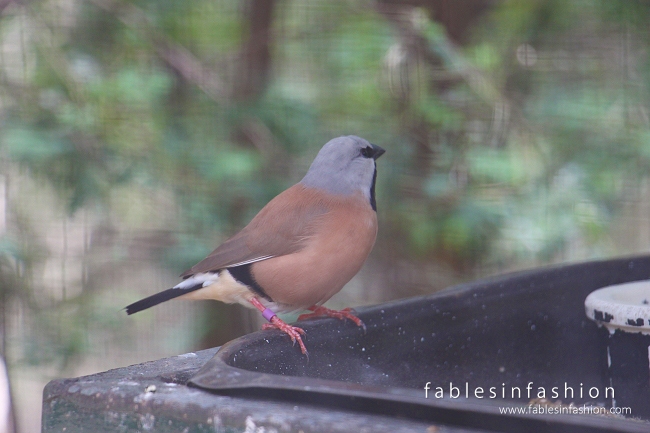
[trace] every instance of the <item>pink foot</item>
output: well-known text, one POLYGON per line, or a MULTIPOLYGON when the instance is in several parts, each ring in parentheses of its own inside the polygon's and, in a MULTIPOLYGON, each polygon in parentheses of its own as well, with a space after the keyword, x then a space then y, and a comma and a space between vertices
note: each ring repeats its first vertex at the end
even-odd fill
POLYGON ((278 329, 283 332, 289 335, 294 345, 298 341, 302 354, 309 356, 307 350, 302 340, 301 335, 305 335, 305 331, 301 328, 289 325, 285 322, 276 316, 271 317, 271 323, 265 324, 262 327, 263 330, 272 329, 278 329))
POLYGON ((303 314, 298 317, 298 321, 315 317, 326 316, 336 318, 340 320, 344 320, 347 319, 352 321, 358 326, 363 328, 364 332, 366 331, 366 327, 364 323, 357 317, 353 314, 351 308, 346 308, 342 310, 335 310, 331 309, 321 306, 313 306, 308 308, 312 313, 303 314))

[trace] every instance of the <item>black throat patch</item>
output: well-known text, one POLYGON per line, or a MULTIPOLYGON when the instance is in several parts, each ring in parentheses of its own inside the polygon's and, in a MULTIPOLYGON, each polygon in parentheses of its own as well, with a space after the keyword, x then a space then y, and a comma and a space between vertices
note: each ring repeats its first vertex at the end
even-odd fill
POLYGON ((373 174, 373 178, 370 190, 370 203, 372 208, 375 212, 377 211, 375 195, 375 187, 377 175, 377 171, 376 164, 375 165, 375 169, 373 174))
POLYGON ((251 269, 252 263, 248 264, 232 267, 226 269, 238 282, 247 286, 257 294, 268 301, 273 302, 271 298, 263 289, 257 282, 253 277, 251 269))

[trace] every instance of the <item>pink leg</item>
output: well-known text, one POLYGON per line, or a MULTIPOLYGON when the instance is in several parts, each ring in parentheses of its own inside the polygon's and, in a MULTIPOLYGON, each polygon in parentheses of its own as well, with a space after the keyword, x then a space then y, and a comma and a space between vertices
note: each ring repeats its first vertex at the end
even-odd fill
POLYGON ((262 330, 273 329, 278 329, 288 335, 291 338, 293 345, 298 341, 302 354, 309 356, 307 350, 302 340, 301 335, 305 335, 305 331, 301 328, 289 325, 278 317, 270 310, 261 304, 257 298, 254 297, 249 300, 262 314, 271 323, 267 324, 263 324, 262 330))
POLYGON ((272 329, 278 329, 288 334, 294 345, 297 341, 302 353, 303 354, 308 356, 308 353, 303 341, 302 340, 301 335, 305 335, 305 331, 301 328, 292 326, 288 324, 276 316, 272 316, 271 323, 265 324, 262 327, 263 330, 272 329))
POLYGON ((312 313, 303 314, 298 317, 298 321, 315 317, 326 316, 336 318, 342 320, 347 319, 353 321, 357 326, 362 327, 366 332, 366 327, 364 323, 357 317, 353 314, 351 308, 346 308, 342 310, 335 310, 331 309, 321 306, 315 306, 315 305, 308 308, 312 313))

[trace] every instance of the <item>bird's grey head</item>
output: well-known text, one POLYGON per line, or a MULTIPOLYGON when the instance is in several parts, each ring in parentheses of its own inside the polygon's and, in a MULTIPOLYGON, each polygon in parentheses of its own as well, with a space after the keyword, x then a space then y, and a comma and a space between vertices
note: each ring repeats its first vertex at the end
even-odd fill
POLYGON ((376 165, 375 160, 381 156, 385 151, 380 147, 370 143, 366 139, 351 135, 336 138, 328 141, 319 152, 301 183, 305 186, 322 189, 328 192, 336 194, 350 195, 360 191, 364 193, 374 209, 376 209, 374 193, 376 174, 376 165))

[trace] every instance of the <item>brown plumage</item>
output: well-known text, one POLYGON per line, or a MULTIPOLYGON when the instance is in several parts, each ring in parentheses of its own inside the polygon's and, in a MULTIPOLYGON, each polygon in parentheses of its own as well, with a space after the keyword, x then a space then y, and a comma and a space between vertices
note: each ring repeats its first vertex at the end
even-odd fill
POLYGON ((176 297, 187 299, 212 299, 257 308, 271 323, 270 327, 278 328, 287 333, 294 342, 298 342, 303 353, 307 352, 301 337, 305 332, 300 328, 288 325, 279 319, 273 312, 308 309, 317 314, 349 319, 362 326, 362 322, 347 310, 336 312, 320 306, 338 292, 360 269, 373 247, 377 233, 377 222, 374 193, 376 174, 375 160, 384 153, 382 149, 354 135, 331 140, 321 150, 302 181, 275 197, 239 232, 224 242, 203 260, 181 275, 185 280, 173 288, 156 294, 128 306, 127 313, 131 314, 176 297))
POLYGON ((182 274, 182 279, 201 272, 212 272, 239 264, 293 253, 303 248, 305 239, 313 234, 315 227, 315 219, 329 211, 322 200, 318 200, 318 191, 306 188, 300 184, 296 184, 283 192, 270 201, 251 221, 246 227, 223 243, 204 259, 182 274))

